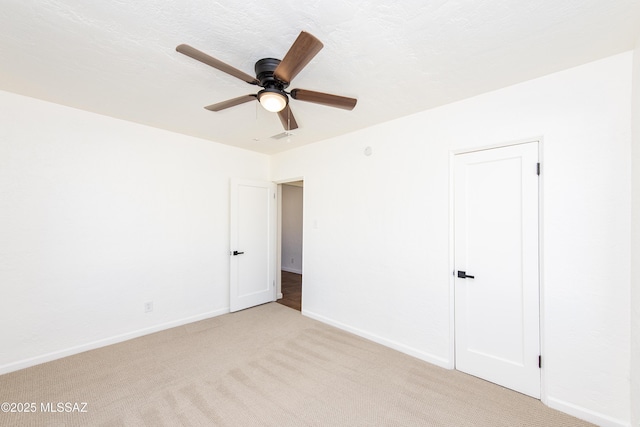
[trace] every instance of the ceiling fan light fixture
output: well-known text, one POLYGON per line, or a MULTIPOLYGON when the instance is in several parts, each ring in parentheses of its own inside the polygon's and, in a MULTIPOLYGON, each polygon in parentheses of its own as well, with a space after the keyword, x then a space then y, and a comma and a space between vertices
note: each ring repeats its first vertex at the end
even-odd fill
POLYGON ((257 96, 260 103, 267 111, 274 112, 280 112, 287 106, 288 102, 288 97, 283 92, 276 89, 268 88, 259 92, 257 96))

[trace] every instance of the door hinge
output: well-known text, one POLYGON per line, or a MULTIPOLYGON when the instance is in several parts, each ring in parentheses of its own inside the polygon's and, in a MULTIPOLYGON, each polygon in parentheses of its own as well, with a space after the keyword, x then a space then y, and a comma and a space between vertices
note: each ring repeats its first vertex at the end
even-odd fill
POLYGON ((538 363, 540 369, 542 366, 542 359, 540 354, 538 358, 538 363))
POLYGON ((538 176, 541 174, 541 163, 537 162, 539 163, 537 163, 536 172, 538 176))

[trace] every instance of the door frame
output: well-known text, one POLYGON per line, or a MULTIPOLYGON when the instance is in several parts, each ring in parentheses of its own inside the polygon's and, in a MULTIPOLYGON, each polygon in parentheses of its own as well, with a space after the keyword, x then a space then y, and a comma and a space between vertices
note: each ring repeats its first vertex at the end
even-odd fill
POLYGON ((457 155, 512 146, 535 142, 538 144, 538 160, 541 165, 541 171, 538 181, 538 245, 539 299, 539 327, 540 353, 542 357, 542 363, 540 375, 540 401, 548 406, 546 387, 546 381, 544 357, 545 351, 544 284, 544 265, 543 261, 544 235, 543 221, 544 183, 544 165, 543 150, 544 142, 541 136, 518 140, 450 150, 449 155, 449 270, 451 274, 449 278, 449 292, 450 312, 449 325, 450 337, 449 360, 448 369, 455 369, 455 257, 455 209, 455 159, 457 155))
MULTIPOLYGON (((294 177, 275 181, 272 181, 277 185, 276 209, 277 213, 276 214, 276 299, 280 299, 283 298, 281 283, 282 277, 281 271, 282 259, 282 189, 282 185, 287 183, 299 181, 305 181, 303 176, 294 177)), ((303 256, 302 263, 303 279, 304 281, 304 244, 305 240, 304 235, 304 202, 305 198, 303 195, 303 204, 302 208, 303 214, 303 237, 302 235, 303 245, 302 250, 303 256)))

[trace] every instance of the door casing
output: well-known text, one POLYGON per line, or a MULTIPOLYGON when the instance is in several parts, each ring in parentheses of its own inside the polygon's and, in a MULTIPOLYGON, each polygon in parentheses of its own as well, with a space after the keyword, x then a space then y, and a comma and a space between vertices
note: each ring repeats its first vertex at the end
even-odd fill
MULTIPOLYGON (((291 182, 304 181, 304 177, 300 176, 296 177, 275 181, 274 181, 277 186, 277 202, 276 206, 277 214, 276 239, 276 294, 276 298, 279 299, 283 298, 281 283, 282 278, 280 265, 282 265, 282 197, 282 185, 291 182)), ((303 227, 303 254, 304 252, 304 229, 303 227)), ((304 216, 304 198, 303 200, 303 218, 304 216)), ((304 266, 304 256, 302 262, 304 266)))

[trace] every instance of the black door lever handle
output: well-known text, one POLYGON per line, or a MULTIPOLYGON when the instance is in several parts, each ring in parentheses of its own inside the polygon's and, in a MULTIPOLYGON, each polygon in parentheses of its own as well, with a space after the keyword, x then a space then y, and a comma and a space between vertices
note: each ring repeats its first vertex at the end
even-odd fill
POLYGON ((234 251, 233 250, 233 255, 236 256, 242 254, 244 254, 244 252, 234 251))
POLYGON ((467 275, 465 271, 459 271, 457 272, 457 276, 458 278, 462 278, 464 279, 469 278, 473 279, 476 277, 472 275, 467 275))

